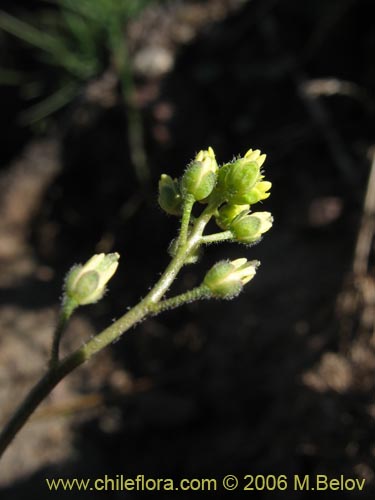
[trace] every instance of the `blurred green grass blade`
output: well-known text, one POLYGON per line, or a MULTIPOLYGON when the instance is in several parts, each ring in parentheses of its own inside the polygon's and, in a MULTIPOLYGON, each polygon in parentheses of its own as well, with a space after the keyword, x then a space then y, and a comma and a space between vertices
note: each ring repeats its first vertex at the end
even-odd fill
POLYGON ((98 20, 104 21, 101 8, 102 0, 89 1, 81 0, 80 1, 74 0, 75 1, 67 0, 43 0, 56 5, 60 7, 61 11, 70 12, 80 15, 83 19, 98 20))
POLYGON ((91 57, 95 59, 97 51, 95 43, 99 38, 100 32, 95 23, 89 21, 91 20, 84 19, 80 16, 69 11, 64 10, 62 13, 62 17, 69 31, 72 38, 79 46, 79 52, 91 57))
MULTIPOLYGON (((6 13, 0 10, 0 28, 13 35, 32 46, 38 48, 48 55, 48 63, 54 66, 62 67, 79 79, 85 79, 90 78, 97 69, 95 47, 90 46, 88 40, 91 32, 81 33, 82 39, 75 42, 76 46, 78 42, 86 43, 86 47, 77 47, 77 55, 74 50, 74 47, 68 48, 69 38, 58 34, 54 35, 41 31, 28 23, 6 13), (82 54, 82 48, 85 53, 87 48, 87 54, 82 54)), ((93 38, 96 36, 92 33, 93 38)))
POLYGON ((46 56, 39 59, 50 67, 62 68, 68 73, 71 77, 80 81, 85 81, 93 77, 97 73, 98 61, 93 57, 86 57, 86 55, 81 53, 77 49, 69 51, 67 50, 63 51, 59 54, 59 58, 46 56))
POLYGON ((33 124, 51 115, 65 106, 78 94, 79 89, 79 85, 69 83, 42 101, 31 107, 19 115, 19 123, 24 126, 33 124))
POLYGON ((61 51, 62 47, 59 39, 47 33, 41 31, 28 23, 17 18, 3 11, 0 11, 0 28, 8 33, 13 35, 25 42, 55 56, 61 51))
POLYGON ((20 86, 20 94, 21 98, 27 101, 28 100, 34 100, 40 98, 43 94, 44 90, 44 86, 42 81, 39 79, 33 80, 35 79, 28 79, 28 81, 20 86))
MULTIPOLYGON (((130 19, 138 16, 148 5, 152 3, 152 0, 128 0, 122 3, 124 4, 123 9, 124 14, 126 14, 126 17, 130 19)), ((155 0, 154 1, 153 3, 157 3, 156 2, 155 0)))
POLYGON ((3 68, 0 67, 0 85, 5 86, 18 86, 25 82, 26 76, 26 75, 22 73, 15 70, 11 70, 3 68))

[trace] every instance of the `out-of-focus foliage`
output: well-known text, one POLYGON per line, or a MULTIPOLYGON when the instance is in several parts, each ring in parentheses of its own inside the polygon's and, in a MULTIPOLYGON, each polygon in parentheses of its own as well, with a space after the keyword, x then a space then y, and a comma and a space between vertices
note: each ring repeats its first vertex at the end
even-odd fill
POLYGON ((145 7, 156 0, 56 0, 46 2, 46 7, 36 14, 18 17, 0 10, 0 29, 16 37, 31 47, 41 63, 41 71, 49 71, 48 78, 41 74, 28 75, 16 68, 0 68, 0 84, 13 85, 24 84, 25 89, 24 94, 36 99, 36 103, 23 114, 22 121, 26 123, 33 123, 50 115, 68 103, 77 95, 84 84, 101 73, 111 63, 119 73, 128 65, 126 45, 126 27, 128 22, 138 16, 145 7))

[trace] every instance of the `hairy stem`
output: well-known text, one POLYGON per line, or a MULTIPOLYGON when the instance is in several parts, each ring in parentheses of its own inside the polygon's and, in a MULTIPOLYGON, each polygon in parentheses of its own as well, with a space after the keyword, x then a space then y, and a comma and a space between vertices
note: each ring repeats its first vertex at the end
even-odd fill
POLYGON ((195 201, 194 197, 188 193, 184 201, 183 208, 183 212, 181 222, 181 226, 178 244, 180 247, 184 247, 186 244, 191 216, 192 209, 195 201))
POLYGON ((205 236, 202 236, 201 241, 202 244, 208 244, 218 242, 220 242, 233 239, 233 235, 231 231, 228 231, 230 230, 222 232, 213 234, 205 236))
POLYGON ((208 296, 207 291, 203 286, 176 297, 164 301, 158 304, 171 285, 190 253, 200 245, 202 234, 213 213, 212 207, 208 206, 202 214, 195 222, 193 230, 184 245, 180 246, 176 255, 172 260, 159 280, 146 297, 128 312, 73 353, 61 361, 57 361, 56 354, 65 322, 65 319, 58 328, 54 344, 54 355, 55 363, 39 381, 20 405, 0 434, 0 458, 13 439, 42 401, 65 376, 88 360, 95 354, 111 343, 120 338, 123 333, 150 314, 156 314, 170 308, 176 307, 187 302, 208 296))
POLYGON ((68 300, 64 299, 59 315, 58 322, 54 333, 52 347, 51 351, 50 366, 52 368, 56 366, 59 360, 59 348, 61 339, 69 319, 72 314, 78 305, 72 300, 68 300))
POLYGON ((27 421, 30 416, 43 400, 63 378, 76 368, 88 360, 96 353, 121 336, 122 334, 147 315, 148 310, 143 300, 135 307, 122 317, 69 356, 64 359, 46 373, 34 387, 7 424, 0 435, 0 458, 14 437, 27 421))
POLYGON ((182 305, 205 298, 210 298, 211 294, 209 289, 201 285, 201 286, 195 288, 186 292, 171 298, 167 299, 155 304, 150 306, 151 313, 155 315, 167 310, 173 309, 182 305))

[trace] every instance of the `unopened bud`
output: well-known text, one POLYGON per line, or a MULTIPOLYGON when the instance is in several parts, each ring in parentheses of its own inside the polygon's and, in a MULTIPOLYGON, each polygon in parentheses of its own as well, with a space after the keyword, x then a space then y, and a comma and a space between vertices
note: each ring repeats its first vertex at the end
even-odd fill
POLYGON ((241 258, 233 261, 220 261, 211 268, 206 275, 202 285, 208 288, 212 296, 216 298, 231 299, 237 296, 242 290, 244 285, 250 281, 255 276, 256 270, 259 265, 259 261, 249 261, 245 258, 241 258))
POLYGON ((244 158, 245 158, 249 161, 256 161, 256 162, 260 168, 262 166, 266 159, 266 154, 264 154, 262 155, 260 150, 255 150, 249 149, 245 155, 244 158))
POLYGON ((249 215, 245 214, 241 214, 235 218, 230 226, 230 230, 237 241, 243 243, 252 243, 260 239, 260 237, 272 227, 273 219, 271 213, 267 212, 256 212, 249 215))
POLYGON ((244 159, 240 159, 233 163, 228 165, 224 165, 224 166, 219 174, 219 183, 218 187, 227 201, 232 204, 240 205, 248 203, 247 198, 250 191, 254 186, 259 178, 260 170, 256 162, 248 162, 244 159))
POLYGON ((250 149, 243 157, 238 159, 231 163, 225 165, 219 170, 218 181, 218 189, 223 199, 232 204, 241 205, 254 203, 251 200, 256 197, 251 195, 252 191, 262 178, 261 172, 261 168, 266 158, 265 154, 261 155, 259 150, 254 151, 250 149))
POLYGON ((270 195, 268 191, 272 188, 272 183, 268 181, 260 181, 255 184, 255 185, 250 191, 247 198, 250 205, 254 204, 260 201, 267 199, 270 195))
POLYGON ((162 174, 159 182, 159 194, 158 201, 160 206, 166 213, 179 216, 182 212, 182 198, 179 189, 177 180, 173 180, 169 175, 162 174))
POLYGON ((67 298, 73 301, 78 305, 83 305, 95 303, 102 298, 106 290, 106 285, 114 274, 118 266, 119 254, 115 253, 109 254, 100 253, 95 255, 83 265, 74 266, 68 274, 65 283, 65 294, 67 298))
POLYGON ((198 153, 192 163, 187 168, 182 178, 181 183, 182 195, 191 194, 197 202, 208 197, 214 189, 216 183, 218 166, 216 161, 214 152, 211 147, 207 150, 203 150, 198 153))

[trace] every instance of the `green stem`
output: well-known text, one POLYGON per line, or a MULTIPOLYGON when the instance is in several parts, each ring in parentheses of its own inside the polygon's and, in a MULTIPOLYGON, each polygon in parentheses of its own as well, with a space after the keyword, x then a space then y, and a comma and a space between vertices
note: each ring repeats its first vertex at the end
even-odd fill
POLYGON ((69 319, 76 308, 77 304, 72 300, 64 297, 59 316, 57 325, 54 333, 51 352, 50 364, 50 368, 54 368, 57 364, 59 360, 59 348, 61 339, 69 319))
MULTIPOLYGON (((202 298, 207 295, 206 289, 200 288, 157 304, 167 291, 178 273, 183 266, 188 255, 199 246, 203 231, 213 213, 212 207, 208 206, 195 222, 194 227, 186 243, 180 247, 176 255, 172 260, 157 283, 141 302, 120 318, 69 356, 60 361, 47 372, 34 387, 26 398, 20 405, 0 434, 0 457, 34 411, 44 399, 62 379, 76 368, 88 360, 95 354, 119 338, 124 333, 137 323, 145 318, 150 314, 156 314, 168 308, 176 307, 181 304, 195 298, 202 298)), ((54 340, 54 352, 58 350, 58 340, 54 340)), ((61 338, 61 332, 56 335, 61 338)))
POLYGON ((141 301, 139 304, 122 317, 69 356, 62 360, 54 367, 47 372, 34 387, 13 415, 5 427, 0 435, 0 458, 12 440, 41 402, 65 376, 89 359, 96 353, 121 336, 122 334, 147 315, 148 311, 145 301, 141 301))
POLYGON ((184 200, 182 217, 181 222, 181 226, 178 245, 181 247, 185 246, 187 240, 189 227, 191 216, 192 209, 195 202, 194 196, 190 194, 187 194, 184 200))
POLYGON ((202 236, 201 241, 202 244, 207 244, 224 241, 233 239, 233 235, 231 231, 228 231, 230 230, 222 232, 213 234, 205 236, 202 236))
POLYGON ((173 309, 180 306, 191 302, 210 297, 211 295, 209 289, 202 285, 186 292, 171 298, 167 299, 155 304, 150 306, 150 310, 153 315, 155 315, 167 310, 173 309))
POLYGON ((177 253, 166 269, 159 281, 144 299, 156 303, 161 299, 168 289, 174 280, 176 276, 185 263, 187 257, 197 249, 201 243, 203 231, 216 210, 216 205, 208 205, 200 216, 195 221, 194 226, 189 237, 184 245, 179 246, 177 253))
POLYGON ((192 207, 195 200, 189 197, 184 209, 179 240, 180 245, 176 255, 171 261, 159 280, 145 298, 123 316, 66 358, 58 362, 58 347, 65 324, 72 311, 66 310, 59 322, 53 343, 53 351, 50 368, 47 372, 34 387, 12 416, 0 435, 0 458, 18 432, 43 400, 63 378, 98 352, 119 338, 134 325, 151 314, 157 314, 163 311, 183 304, 190 301, 210 296, 208 290, 202 286, 175 297, 159 302, 168 290, 190 253, 197 249, 201 243, 203 231, 217 208, 214 203, 208 205, 200 216, 195 221, 191 232, 188 237, 188 230, 192 207), (53 358, 55 365, 51 364, 53 358))

